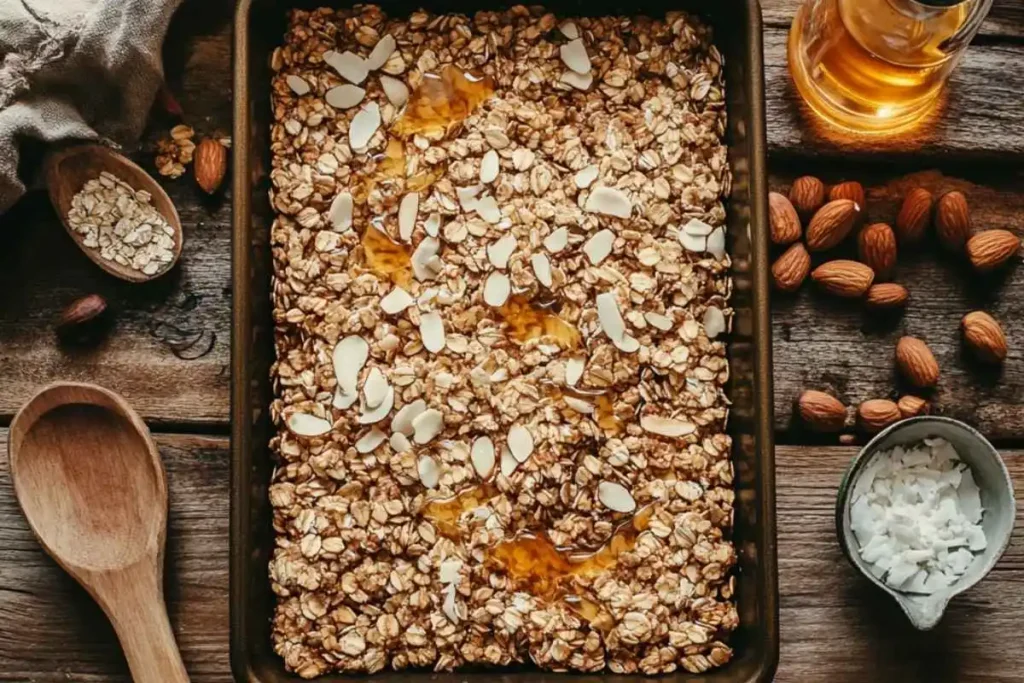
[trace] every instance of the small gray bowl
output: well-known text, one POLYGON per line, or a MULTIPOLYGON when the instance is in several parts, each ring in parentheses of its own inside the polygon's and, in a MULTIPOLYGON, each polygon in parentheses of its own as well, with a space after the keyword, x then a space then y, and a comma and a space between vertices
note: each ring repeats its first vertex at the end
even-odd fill
POLYGON ((939 622, 950 599, 974 585, 988 573, 1000 558, 1008 544, 1015 521, 1016 507, 1012 482, 1000 455, 986 438, 970 426, 951 418, 924 416, 905 420, 892 425, 875 436, 852 461, 839 488, 836 509, 836 520, 838 539, 847 558, 868 579, 895 599, 915 628, 928 631, 939 622), (979 488, 984 512, 982 526, 987 538, 987 548, 979 554, 966 572, 947 588, 930 595, 904 593, 893 589, 871 573, 868 566, 859 555, 857 541, 851 528, 850 513, 852 491, 859 475, 864 467, 877 452, 922 441, 929 437, 941 437, 953 445, 960 459, 970 467, 979 488))

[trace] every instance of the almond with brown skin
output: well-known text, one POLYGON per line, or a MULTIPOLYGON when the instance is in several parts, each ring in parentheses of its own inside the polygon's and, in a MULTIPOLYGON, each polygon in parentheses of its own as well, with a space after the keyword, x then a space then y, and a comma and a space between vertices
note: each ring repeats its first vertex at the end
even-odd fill
POLYGON ((776 192, 769 192, 769 201, 771 237, 773 243, 783 245, 792 243, 800 239, 802 232, 802 228, 798 214, 790 201, 783 195, 776 192))
POLYGON ((813 215, 825 202, 825 186, 820 180, 812 176, 804 176, 795 180, 790 188, 789 199, 801 216, 806 219, 813 215))
POLYGON ((899 399, 897 403, 900 413, 903 418, 907 418, 928 413, 928 402, 919 397, 911 395, 905 395, 899 399))
POLYGON ((824 263, 814 270, 811 275, 812 279, 827 292, 841 297, 854 298, 862 296, 867 292, 873 281, 874 273, 867 265, 851 260, 835 260, 824 263))
POLYGON ((914 188, 907 193, 896 219, 896 232, 901 243, 908 244, 915 244, 921 240, 931 220, 932 206, 932 194, 923 188, 914 188))
POLYGON ((798 411, 802 419, 812 430, 820 432, 834 432, 842 430, 845 426, 846 414, 846 408, 838 399, 821 391, 807 390, 802 393, 798 401, 798 411))
POLYGON ((104 298, 97 294, 92 294, 76 300, 69 305, 62 313, 56 328, 58 336, 68 339, 73 338, 84 339, 93 337, 98 330, 103 327, 101 318, 107 309, 107 304, 104 298))
POLYGON ((935 218, 936 231, 940 241, 945 248, 951 251, 961 251, 972 233, 972 225, 968 205, 965 197, 960 191, 952 191, 942 196, 937 203, 935 218))
POLYGON ((967 240, 966 249, 970 261, 977 271, 986 272, 996 269, 1017 254, 1020 248, 1020 241, 1012 232, 1001 229, 992 229, 977 233, 967 240))
POLYGON ((212 138, 204 138, 197 146, 194 152, 194 173, 198 186, 209 194, 213 194, 219 187, 226 173, 227 167, 227 149, 218 141, 212 138))
POLYGON ((982 311, 973 311, 964 316, 962 320, 962 328, 964 339, 967 345, 980 360, 992 363, 1001 363, 1007 356, 1007 341, 1001 325, 991 316, 987 313, 982 311))
POLYGON ((806 235, 806 243, 809 251, 820 251, 830 249, 839 244, 849 233, 853 227, 860 213, 860 207, 850 199, 839 199, 828 203, 816 212, 808 225, 806 235))
POLYGON ((772 274, 774 283, 777 289, 787 292, 796 291, 801 285, 809 272, 811 261, 809 254, 802 243, 798 242, 791 245, 775 262, 772 267, 772 274))
POLYGON ((839 199, 848 199, 854 201, 860 208, 863 213, 866 206, 866 199, 865 192, 861 183, 854 181, 847 181, 834 185, 829 192, 829 200, 832 201, 839 199))
POLYGON ((875 433, 900 420, 902 416, 897 404, 891 400, 881 399, 873 399, 862 402, 857 410, 858 423, 862 430, 869 433, 875 433))
POLYGON ((867 305, 876 308, 891 308, 902 307, 907 301, 909 294, 905 287, 896 283, 880 283, 871 286, 868 290, 865 301, 867 305))
POLYGON ((930 349, 922 340, 909 336, 905 336, 898 341, 895 356, 897 366, 905 378, 916 387, 929 388, 935 386, 938 380, 940 372, 938 364, 930 349))
POLYGON ((897 261, 897 243, 895 235, 891 227, 884 223, 874 223, 863 228, 858 235, 858 251, 860 260, 874 270, 878 278, 885 278, 890 274, 897 261))

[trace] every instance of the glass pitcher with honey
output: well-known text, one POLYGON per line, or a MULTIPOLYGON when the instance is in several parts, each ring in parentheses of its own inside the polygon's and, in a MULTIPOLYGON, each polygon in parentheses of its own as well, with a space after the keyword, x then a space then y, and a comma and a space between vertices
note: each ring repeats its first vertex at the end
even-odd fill
POLYGON ((895 132, 909 127, 933 108, 945 82, 990 9, 992 0, 807 0, 797 13, 790 32, 788 50, 789 66, 796 88, 812 109, 827 120, 846 129, 871 133, 895 132))

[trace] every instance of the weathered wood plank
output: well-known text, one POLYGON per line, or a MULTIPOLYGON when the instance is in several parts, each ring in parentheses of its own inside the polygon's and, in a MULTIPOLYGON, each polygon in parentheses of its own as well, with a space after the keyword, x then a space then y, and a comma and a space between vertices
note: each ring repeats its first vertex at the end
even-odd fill
MULTIPOLYGON (((933 236, 914 253, 902 253, 894 278, 910 290, 910 300, 904 313, 887 315, 867 312, 861 304, 820 294, 809 281, 796 295, 773 294, 774 365, 776 419, 779 430, 791 428, 792 402, 805 387, 829 390, 850 406, 871 398, 896 396, 896 388, 903 388, 895 376, 893 356, 896 340, 905 333, 923 338, 931 346, 943 372, 934 398, 937 411, 976 425, 992 439, 1015 439, 1024 435, 1024 409, 1020 398, 1024 390, 1024 301, 1012 294, 1024 288, 1024 269, 1015 264, 1006 271, 987 277, 977 277, 963 259, 940 252, 933 236), (990 311, 1004 325, 1011 350, 1001 369, 981 366, 961 349, 959 323, 964 313, 979 308, 990 311)), ((952 189, 961 189, 969 199, 976 228, 1004 228, 1023 234, 1020 217, 1024 212, 1023 175, 1008 174, 999 179, 988 176, 983 185, 933 172, 917 173, 889 183, 881 176, 854 173, 829 175, 824 180, 861 179, 867 187, 870 220, 892 222, 906 188, 921 185, 937 195, 952 189)), ((852 237, 843 248, 815 257, 815 263, 855 252, 852 237)), ((771 185, 785 191, 792 176, 772 176, 771 185)), ((779 438, 793 442, 808 437, 797 429, 779 438)))
MULTIPOLYGON (((1024 651, 993 644, 993 634, 1012 633, 1024 615, 1024 597, 1017 588, 1024 580, 1024 528, 1018 528, 1004 557, 987 580, 952 602, 947 616, 933 634, 916 634, 888 598, 855 573, 842 556, 834 535, 833 510, 836 487, 855 449, 831 447, 779 447, 777 461, 782 650, 778 682, 818 683, 824 671, 837 683, 859 683, 864 680, 921 683, 1024 680, 1024 651)), ((65 681, 108 682, 130 680, 113 633, 89 597, 40 551, 14 501, 5 459, 0 459, 0 680, 56 683, 65 681)), ((226 439, 161 434, 157 439, 169 474, 171 509, 166 582, 171 619, 194 683, 225 683, 231 679, 228 669, 228 535, 228 456, 226 439)), ((1024 451, 1010 451, 1003 454, 1018 490, 1024 490, 1024 451)), ((6 431, 0 430, 0 450, 6 448, 6 431)))

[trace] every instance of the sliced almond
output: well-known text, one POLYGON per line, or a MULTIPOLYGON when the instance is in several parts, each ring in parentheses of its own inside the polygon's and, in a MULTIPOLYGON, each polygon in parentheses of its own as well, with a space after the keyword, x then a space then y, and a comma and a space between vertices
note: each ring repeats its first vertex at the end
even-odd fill
POLYGON ((471 450, 471 460, 474 468, 478 476, 482 479, 487 479, 492 473, 496 459, 493 441, 488 436, 483 436, 476 439, 473 443, 471 450))
POLYGON ((585 360, 578 358, 571 358, 566 362, 565 377, 565 381, 568 386, 575 386, 582 377, 585 367, 585 360))
POLYGON ((593 404, 585 400, 572 396, 565 396, 564 399, 567 405, 575 411, 582 414, 594 414, 595 408, 593 404))
POLYGON ((415 192, 410 192, 403 196, 399 206, 398 217, 399 231, 399 235, 402 240, 406 242, 410 241, 414 230, 419 208, 419 194, 415 192))
POLYGON ((438 410, 430 408, 422 412, 412 420, 414 435, 413 439, 415 443, 420 445, 428 443, 442 431, 444 426, 443 414, 438 410))
POLYGON ((363 454, 372 452, 383 443, 387 439, 387 435, 383 432, 375 427, 373 427, 358 440, 355 445, 357 452, 363 454))
POLYGON ((325 94, 325 101, 331 106, 338 109, 349 109, 361 103, 365 95, 365 89, 356 85, 348 84, 344 84, 330 89, 325 94))
POLYGON ((339 384, 336 388, 332 401, 332 406, 340 410, 347 410, 357 402, 358 398, 358 393, 354 391, 346 394, 339 384))
POLYGON ((644 314, 645 320, 650 324, 656 328, 663 331, 667 331, 672 329, 673 325, 672 319, 665 315, 654 312, 648 312, 644 314))
POLYGON ((507 268, 510 257, 514 252, 517 246, 517 240, 512 234, 507 234, 486 246, 486 252, 491 265, 496 268, 503 269, 507 268))
POLYGON ((358 376, 367 361, 369 350, 369 344, 359 335, 349 335, 338 342, 335 346, 332 357, 335 375, 338 385, 345 395, 357 395, 357 386, 358 376))
POLYGON ((667 437, 677 438, 691 434, 696 431, 696 426, 692 423, 682 420, 651 415, 643 415, 640 419, 640 426, 645 431, 667 437))
POLYGON ((723 258, 726 252, 726 248, 725 231, 724 227, 719 227, 712 232, 708 237, 707 244, 707 251, 713 255, 717 259, 723 258))
POLYGON ((620 339, 613 340, 613 344, 620 350, 626 353, 634 353, 638 351, 640 347, 639 341, 635 338, 627 334, 620 339))
POLYGON ((376 102, 371 102, 364 105, 354 116, 349 129, 349 144, 352 151, 359 151, 366 147, 370 140, 380 127, 381 121, 380 109, 376 102))
POLYGON ((611 252, 615 237, 615 233, 607 229, 603 229, 596 233, 584 244, 583 250, 593 266, 598 266, 611 252))
POLYGON ((538 253, 531 256, 531 264, 538 281, 544 286, 549 288, 553 285, 551 265, 547 256, 541 253, 538 253))
POLYGON ((574 176, 574 181, 576 186, 581 189, 586 189, 596 180, 599 174, 599 168, 597 165, 591 164, 576 172, 574 176))
POLYGON ((380 69, 389 59, 396 48, 396 41, 394 37, 389 34, 381 38, 370 52, 365 61, 366 68, 370 71, 374 71, 380 69))
POLYGON ((633 512, 636 508, 636 503, 633 497, 627 489, 619 483, 607 481, 603 481, 598 484, 598 491, 597 495, 598 499, 605 507, 616 512, 626 513, 633 512))
POLYGON ((432 212, 428 217, 424 223, 424 231, 431 237, 437 238, 440 232, 441 216, 439 212, 432 212))
POLYGON ((385 394, 379 405, 364 411, 358 418, 359 424, 374 424, 386 418, 393 408, 394 402, 394 387, 388 386, 385 394))
POLYGON ((507 445, 516 461, 522 463, 528 459, 534 450, 534 442, 531 432, 525 427, 515 423, 510 429, 507 436, 507 445))
POLYGON ((311 88, 307 81, 301 77, 292 74, 287 76, 286 79, 287 84, 292 91, 297 95, 301 96, 309 93, 311 88))
POLYGON ((386 295, 381 299, 380 304, 383 311, 390 315, 398 314, 414 304, 415 300, 407 291, 400 287, 396 286, 386 295))
POLYGON ((398 110, 405 105, 408 100, 410 92, 408 87, 401 79, 386 75, 380 75, 380 82, 385 95, 391 104, 398 110))
POLYGON ((504 305, 508 299, 511 293, 511 282, 509 278, 505 273, 498 271, 493 271, 487 278, 485 282, 483 296, 485 303, 493 307, 499 307, 504 305))
POLYGON ((396 432, 390 435, 389 444, 394 452, 401 453, 410 452, 412 449, 412 445, 408 438, 404 433, 396 432))
POLYGON ((440 246, 439 239, 429 236, 420 241, 412 255, 411 262, 414 276, 421 282, 431 280, 437 277, 442 268, 438 268, 439 260, 435 262, 440 246))
POLYGON ((686 233, 693 236, 700 236, 705 237, 711 234, 713 227, 699 220, 700 219, 692 218, 680 229, 686 233))
POLYGON ((559 78, 560 82, 564 83, 577 90, 586 91, 590 89, 593 83, 593 76, 591 72, 582 75, 571 70, 566 70, 559 78))
POLYGON ((299 436, 312 437, 321 436, 331 431, 333 425, 328 420, 304 413, 294 413, 287 419, 287 425, 290 431, 299 436))
POLYGON ((413 421, 416 417, 427 409, 427 403, 422 399, 418 399, 410 403, 405 404, 402 408, 397 411, 392 421, 391 426, 392 431, 396 433, 400 433, 410 437, 414 434, 413 421))
POLYGON ((620 218, 630 218, 632 205, 628 196, 622 191, 615 188, 604 186, 598 186, 592 190, 586 201, 584 208, 587 212, 613 216, 620 218))
POLYGON ((573 40, 579 38, 579 32, 575 23, 571 20, 567 20, 560 25, 559 28, 560 32, 568 39, 573 40))
POLYGON ((501 449, 500 466, 500 471, 503 476, 507 477, 512 475, 518 466, 518 462, 512 454, 511 451, 507 445, 503 445, 501 449))
POLYGON ((489 223, 494 224, 498 223, 502 217, 501 212, 496 200, 493 196, 486 196, 477 200, 474 207, 477 213, 481 218, 489 223))
POLYGON ((432 353, 439 353, 445 346, 445 332, 442 318, 438 313, 433 311, 422 314, 420 320, 420 331, 423 344, 426 349, 432 353))
POLYGON ((681 229, 678 234, 678 238, 681 244, 687 251, 695 253, 704 253, 707 249, 707 237, 688 233, 681 229))
POLYGON ((440 468, 435 460, 429 456, 422 456, 417 463, 417 470, 421 483, 428 488, 435 489, 439 482, 441 474, 440 468))
POLYGON ((567 67, 578 74, 586 74, 590 72, 591 68, 591 61, 588 55, 582 39, 576 38, 560 46, 560 56, 567 67))
POLYGON ((460 205, 463 211, 467 212, 475 210, 477 202, 477 198, 483 187, 482 185, 473 185, 475 186, 462 187, 456 188, 456 194, 460 205))
POLYGON ((373 367, 369 373, 363 387, 363 394, 366 407, 371 408, 376 408, 382 403, 389 387, 390 386, 386 378, 379 368, 373 367))
POLYGON ((543 242, 545 248, 552 253, 558 253, 564 249, 568 243, 568 230, 564 227, 559 227, 548 235, 543 242))
POLYGON ((350 229, 352 225, 353 201, 352 195, 348 191, 343 191, 336 196, 331 205, 328 216, 333 228, 337 231, 344 232, 350 229))
POLYGON ((714 339, 726 329, 726 320, 724 314, 719 308, 710 305, 705 311, 703 318, 703 324, 706 336, 710 339, 714 339))
POLYGON ((340 75, 350 82, 357 85, 362 83, 367 77, 369 70, 364 59, 358 55, 350 51, 346 51, 340 54, 332 50, 324 53, 323 60, 330 66, 340 75))
POLYGON ((609 291, 596 296, 596 304, 599 321, 605 334, 614 342, 622 340, 626 335, 626 327, 614 293, 609 291))
POLYGON ((493 149, 484 154, 481 161, 479 176, 480 182, 484 184, 488 184, 492 182, 497 178, 499 171, 499 157, 497 152, 493 149))

